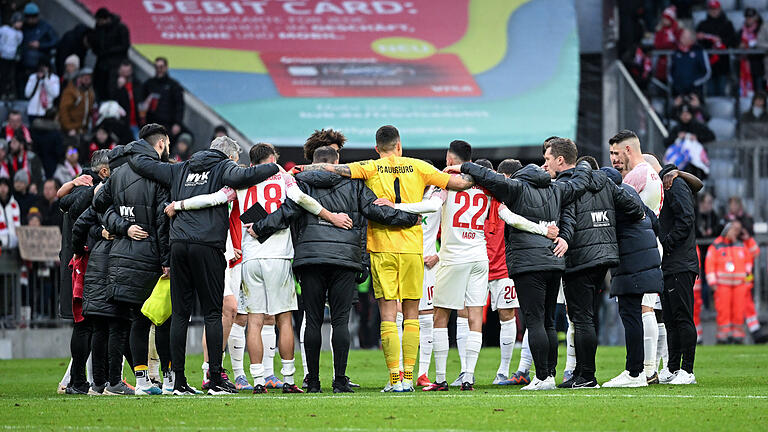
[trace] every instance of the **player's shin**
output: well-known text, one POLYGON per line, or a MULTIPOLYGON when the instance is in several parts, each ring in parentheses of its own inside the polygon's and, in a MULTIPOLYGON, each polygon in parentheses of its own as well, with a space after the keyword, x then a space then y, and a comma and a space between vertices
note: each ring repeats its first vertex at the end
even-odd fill
POLYGON ((501 355, 500 364, 497 373, 505 376, 509 376, 509 368, 513 354, 515 341, 517 334, 517 327, 516 320, 514 317, 510 320, 500 322, 500 351, 501 355))
POLYGON ((448 328, 433 328, 433 351, 435 359, 436 383, 441 383, 446 381, 446 376, 447 360, 449 349, 448 328))
POLYGON ((420 335, 419 340, 420 340, 419 349, 419 367, 418 376, 420 377, 425 374, 428 374, 430 365, 433 347, 433 337, 432 333, 433 327, 433 314, 425 314, 419 316, 420 335))
POLYGON ((419 325, 419 320, 415 319, 405 319, 403 325, 403 335, 402 344, 404 372, 404 380, 413 380, 413 372, 419 348, 419 336, 420 332, 419 325))
POLYGON ((657 362, 656 355, 657 351, 658 331, 659 331, 655 313, 651 311, 652 312, 643 312, 642 315, 644 342, 644 370, 647 378, 651 378, 657 370, 657 362))
POLYGON ((228 340, 228 348, 234 377, 238 377, 245 374, 244 369, 243 362, 245 347, 245 327, 240 325, 237 323, 233 323, 231 331, 228 340))
POLYGON ((382 348, 385 357, 385 361, 390 374, 390 384, 394 385, 395 383, 399 382, 399 366, 400 340, 395 322, 391 321, 382 321, 380 328, 382 348))

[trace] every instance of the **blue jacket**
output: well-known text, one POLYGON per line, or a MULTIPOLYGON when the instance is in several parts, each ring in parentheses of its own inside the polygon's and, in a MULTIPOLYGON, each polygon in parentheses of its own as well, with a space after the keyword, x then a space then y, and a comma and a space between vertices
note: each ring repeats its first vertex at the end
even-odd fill
POLYGON ((41 19, 36 25, 32 26, 25 24, 23 28, 23 39, 21 53, 22 64, 27 68, 36 68, 40 60, 49 60, 51 51, 58 43, 58 37, 53 28, 45 21, 41 19), (33 41, 38 41, 40 45, 37 49, 33 49, 28 44, 33 41))
POLYGON ((691 93, 704 84, 710 77, 711 73, 708 55, 702 47, 698 45, 694 45, 688 52, 677 50, 671 55, 671 66, 669 72, 673 95, 686 94, 691 93))

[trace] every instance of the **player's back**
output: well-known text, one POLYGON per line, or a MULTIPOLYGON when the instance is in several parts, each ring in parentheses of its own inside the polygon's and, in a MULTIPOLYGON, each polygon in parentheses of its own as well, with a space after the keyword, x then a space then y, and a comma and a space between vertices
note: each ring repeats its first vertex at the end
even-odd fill
MULTIPOLYGON (((287 195, 287 185, 282 173, 278 173, 264 181, 246 189, 237 190, 237 202, 239 206, 240 214, 244 213, 257 202, 270 214, 277 210, 285 200, 287 195)), ((293 246, 289 229, 284 229, 275 233, 262 243, 248 235, 243 228, 242 243, 243 261, 260 258, 281 258, 288 259, 293 258, 293 246)))
POLYGON ((643 203, 653 211, 657 218, 663 205, 664 194, 664 190, 662 181, 654 169, 646 162, 642 162, 634 167, 625 177, 624 182, 630 185, 638 192, 643 203))
POLYGON ((441 240, 440 261, 446 264, 462 263, 488 260, 484 228, 492 199, 482 187, 474 186, 464 191, 448 191, 442 210, 441 223, 441 240))

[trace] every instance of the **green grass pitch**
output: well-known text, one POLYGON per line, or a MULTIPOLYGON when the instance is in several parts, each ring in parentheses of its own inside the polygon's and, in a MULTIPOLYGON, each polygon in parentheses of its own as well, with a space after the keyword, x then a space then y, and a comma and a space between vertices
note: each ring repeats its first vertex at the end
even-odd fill
MULTIPOLYGON (((696 430, 702 432, 725 430, 735 432, 768 430, 768 346, 707 346, 698 348, 696 363, 697 386, 658 385, 640 389, 559 390, 531 394, 520 391, 518 387, 490 386, 498 364, 499 349, 482 349, 477 367, 476 392, 461 392, 454 388, 444 393, 383 394, 379 392, 387 378, 382 353, 378 351, 351 351, 348 374, 363 387, 356 394, 334 395, 330 389, 330 353, 324 352, 321 359, 323 395, 283 395, 277 390, 265 395, 242 394, 218 397, 175 397, 169 396, 137 397, 95 397, 56 395, 55 388, 66 366, 65 359, 21 360, 0 361, 0 430, 80 430, 84 431, 149 430, 166 431, 273 430, 277 431, 320 430, 360 431, 367 430, 505 430, 618 430, 669 431, 696 430)), ((598 351, 598 381, 604 382, 623 370, 624 347, 600 347, 598 351)), ((187 367, 190 384, 200 386, 200 356, 188 356, 187 367)), ((453 378, 459 370, 456 351, 452 350, 449 359, 449 379, 453 378)), ((520 352, 516 349, 511 368, 516 367, 520 352)), ((564 354, 562 348, 558 373, 562 372, 564 354)), ((279 356, 275 368, 279 372, 279 356)))

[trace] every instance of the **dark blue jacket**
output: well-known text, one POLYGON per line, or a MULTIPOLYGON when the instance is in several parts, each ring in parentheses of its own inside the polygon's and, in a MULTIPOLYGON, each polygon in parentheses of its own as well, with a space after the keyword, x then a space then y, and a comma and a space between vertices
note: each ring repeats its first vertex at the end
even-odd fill
POLYGON ((701 86, 709 79, 711 74, 708 56, 704 49, 698 45, 694 45, 686 52, 678 50, 672 54, 669 75, 672 86, 673 95, 686 94, 691 93, 701 86))
POLYGON ((45 21, 41 19, 36 25, 32 26, 25 24, 22 29, 23 33, 23 40, 21 48, 21 56, 22 64, 27 68, 36 68, 41 59, 47 60, 50 58, 51 50, 58 44, 58 36, 50 25, 45 21), (28 45, 33 41, 39 41, 39 46, 36 50, 28 45))

